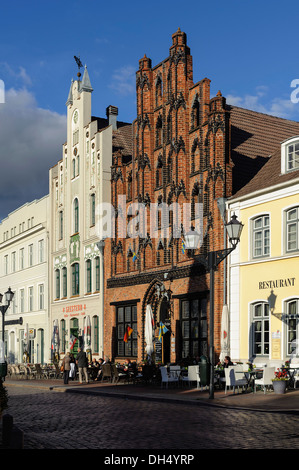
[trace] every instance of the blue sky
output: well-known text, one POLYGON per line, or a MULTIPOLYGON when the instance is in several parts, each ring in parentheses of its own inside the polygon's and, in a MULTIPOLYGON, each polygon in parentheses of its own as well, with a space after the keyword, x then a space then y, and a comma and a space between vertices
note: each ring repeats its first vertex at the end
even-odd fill
POLYGON ((298 120, 299 103, 291 103, 291 82, 299 77, 298 32, 298 9, 296 3, 273 0, 233 0, 208 2, 199 0, 184 2, 173 0, 143 2, 133 0, 108 2, 99 0, 77 1, 12 0, 0 6, 0 77, 5 83, 5 104, 0 104, 0 154, 2 170, 7 176, 0 187, 0 219, 23 203, 42 196, 48 192, 48 169, 61 158, 61 146, 66 140, 65 128, 66 102, 71 79, 76 78, 77 68, 73 56, 80 55, 82 63, 87 65, 93 89, 92 114, 104 117, 106 107, 111 104, 119 107, 119 119, 130 122, 136 117, 135 76, 139 60, 146 53, 154 66, 168 56, 172 34, 180 27, 187 35, 187 41, 193 57, 194 83, 207 76, 211 81, 211 92, 214 96, 219 89, 231 104, 291 119, 298 120))

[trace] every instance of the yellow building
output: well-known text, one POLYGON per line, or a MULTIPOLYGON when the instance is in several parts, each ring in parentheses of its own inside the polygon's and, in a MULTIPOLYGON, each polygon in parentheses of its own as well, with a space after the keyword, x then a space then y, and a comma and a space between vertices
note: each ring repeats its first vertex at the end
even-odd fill
POLYGON ((272 154, 267 162, 252 180, 235 195, 228 203, 228 209, 231 214, 235 213, 244 226, 239 247, 231 254, 228 272, 230 323, 230 351, 232 359, 278 366, 288 360, 295 362, 298 356, 299 332, 299 135, 288 139, 272 154))

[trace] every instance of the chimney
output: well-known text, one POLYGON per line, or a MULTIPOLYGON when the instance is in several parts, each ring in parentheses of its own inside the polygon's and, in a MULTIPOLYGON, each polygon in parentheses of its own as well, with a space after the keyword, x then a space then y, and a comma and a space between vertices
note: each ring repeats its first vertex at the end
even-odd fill
POLYGON ((117 130, 117 122, 118 108, 110 105, 110 106, 106 108, 106 113, 109 125, 112 125, 112 129, 115 130, 117 130))

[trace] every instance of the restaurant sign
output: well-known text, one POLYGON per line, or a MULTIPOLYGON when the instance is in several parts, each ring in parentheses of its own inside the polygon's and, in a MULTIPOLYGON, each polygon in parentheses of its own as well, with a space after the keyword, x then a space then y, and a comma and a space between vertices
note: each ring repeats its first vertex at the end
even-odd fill
POLYGON ((63 308, 63 312, 65 317, 68 317, 68 314, 70 314, 70 316, 74 316, 85 315, 86 305, 87 304, 77 304, 73 305, 67 306, 63 308))
POLYGON ((259 284, 259 289, 279 288, 286 287, 291 287, 295 285, 295 279, 293 276, 292 278, 280 279, 264 281, 260 281, 259 284))

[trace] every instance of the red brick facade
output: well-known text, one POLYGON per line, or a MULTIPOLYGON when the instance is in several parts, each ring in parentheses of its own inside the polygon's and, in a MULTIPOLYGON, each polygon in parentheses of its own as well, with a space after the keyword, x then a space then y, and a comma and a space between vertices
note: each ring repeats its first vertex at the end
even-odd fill
MULTIPOLYGON (((215 98, 210 99, 210 80, 205 78, 194 85, 193 80, 192 57, 186 42, 186 34, 178 30, 172 37, 169 57, 153 68, 150 59, 145 56, 139 61, 139 69, 136 74, 137 117, 132 126, 132 159, 127 164, 120 149, 115 152, 112 170, 111 191, 112 204, 118 208, 118 195, 126 195, 126 211, 132 202, 143 202, 148 208, 150 203, 179 204, 199 202, 203 204, 203 244, 196 254, 223 248, 223 224, 217 205, 217 198, 230 196, 232 189, 232 171, 230 159, 229 118, 225 100, 219 91, 215 98)), ((163 340, 163 362, 173 362, 189 355, 194 356, 208 353, 209 295, 209 276, 202 265, 195 264, 192 257, 181 249, 181 238, 163 238, 158 221, 158 237, 150 237, 149 215, 146 222, 146 234, 143 238, 119 237, 118 232, 121 223, 119 209, 115 221, 116 235, 114 239, 107 239, 105 247, 105 297, 104 334, 105 354, 118 360, 131 353, 124 354, 122 341, 123 327, 130 322, 130 305, 137 305, 137 319, 131 339, 137 347, 131 357, 139 361, 145 358, 144 325, 146 303, 152 304, 156 326, 161 318, 165 320, 170 332, 163 340), (168 303, 165 297, 162 308, 154 285, 163 285, 168 292, 168 303), (126 312, 118 309, 127 305, 128 317, 121 326, 117 321, 117 315, 126 312), (138 256, 134 262, 134 252, 138 256)), ((220 353, 220 326, 223 301, 223 266, 220 265, 215 277, 215 351, 220 353)), ((169 225, 171 233, 174 223, 172 218, 169 225)), ((180 226, 186 233, 191 227, 180 226)), ((128 216, 126 222, 132 220, 128 216)))

